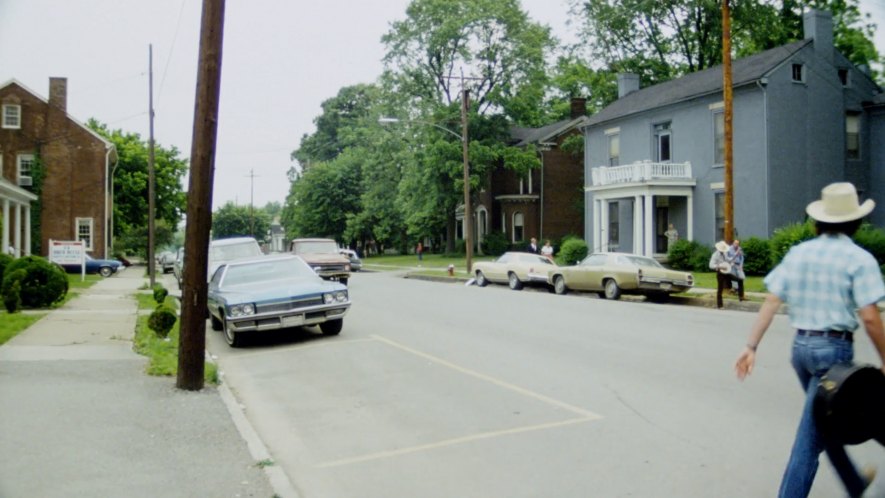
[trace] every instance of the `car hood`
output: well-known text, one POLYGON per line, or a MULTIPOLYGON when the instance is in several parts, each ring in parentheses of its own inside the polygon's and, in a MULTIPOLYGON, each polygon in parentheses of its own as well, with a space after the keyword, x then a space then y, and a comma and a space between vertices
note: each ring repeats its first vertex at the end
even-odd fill
POLYGON ((303 280, 289 280, 277 282, 263 282, 224 287, 214 293, 223 297, 230 304, 271 301, 296 297, 314 295, 348 289, 342 284, 320 280, 307 279, 303 280))
POLYGON ((322 263, 348 263, 351 261, 346 257, 339 254, 317 253, 296 253, 309 264, 322 263))

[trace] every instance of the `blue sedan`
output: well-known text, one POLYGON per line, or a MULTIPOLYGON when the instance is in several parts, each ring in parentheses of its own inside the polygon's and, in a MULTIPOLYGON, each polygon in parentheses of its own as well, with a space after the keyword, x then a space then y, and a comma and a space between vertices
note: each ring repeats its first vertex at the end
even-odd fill
POLYGON ((213 330, 222 330, 230 347, 238 347, 242 345, 244 334, 291 327, 318 325, 324 335, 338 335, 343 327, 343 319, 351 304, 346 286, 337 282, 322 280, 300 257, 288 254, 245 258, 226 262, 215 271, 209 283, 207 299, 209 317, 213 330))
MULTIPOLYGON (((108 277, 115 273, 123 266, 122 262, 116 260, 96 259, 87 254, 85 257, 85 272, 89 274, 97 273, 104 277, 108 277)), ((69 265, 61 265, 67 273, 81 273, 81 264, 69 265)))

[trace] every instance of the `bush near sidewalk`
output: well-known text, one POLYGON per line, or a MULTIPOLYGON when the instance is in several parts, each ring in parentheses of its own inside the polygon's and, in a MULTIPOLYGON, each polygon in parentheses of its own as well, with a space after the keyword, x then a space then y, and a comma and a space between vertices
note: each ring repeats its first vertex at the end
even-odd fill
MULTIPOLYGON (((163 376, 177 376, 180 319, 175 322, 166 338, 159 337, 149 326, 150 315, 139 314, 136 325, 134 348, 136 352, 149 358, 149 363, 147 370, 148 375, 163 376)), ((149 294, 139 293, 137 297, 139 310, 152 310, 160 306, 176 309, 178 304, 175 298, 167 297, 163 303, 158 306, 154 300, 153 293, 149 294)), ((213 363, 205 362, 204 378, 207 383, 218 384, 218 375, 217 366, 213 363)))

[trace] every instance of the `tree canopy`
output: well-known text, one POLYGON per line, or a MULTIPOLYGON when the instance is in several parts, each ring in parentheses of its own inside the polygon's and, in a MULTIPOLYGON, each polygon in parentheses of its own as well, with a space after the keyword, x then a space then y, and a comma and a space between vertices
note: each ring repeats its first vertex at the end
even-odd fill
POLYGON ((270 217, 264 209, 237 205, 232 202, 227 202, 212 214, 212 237, 216 239, 240 236, 251 236, 260 241, 265 240, 270 224, 270 217))

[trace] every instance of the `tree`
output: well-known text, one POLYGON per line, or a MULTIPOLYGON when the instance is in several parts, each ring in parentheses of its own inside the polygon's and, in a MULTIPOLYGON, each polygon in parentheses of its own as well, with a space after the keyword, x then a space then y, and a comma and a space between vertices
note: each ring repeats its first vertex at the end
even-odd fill
POLYGON ((253 209, 248 206, 238 206, 229 201, 212 214, 212 235, 214 239, 242 236, 251 236, 260 241, 264 240, 270 225, 269 216, 262 208, 253 209))
MULTIPOLYGON (((125 133, 121 130, 109 130, 107 126, 91 118, 87 124, 89 128, 114 144, 119 159, 113 174, 113 212, 114 236, 125 242, 122 248, 141 254, 146 253, 147 238, 140 238, 139 233, 148 223, 148 158, 149 146, 137 133, 125 133)), ((165 148, 155 142, 155 218, 162 221, 170 229, 158 232, 155 244, 160 247, 169 243, 186 205, 185 193, 182 188, 182 179, 187 170, 187 161, 179 157, 179 152, 175 147, 165 148)))

